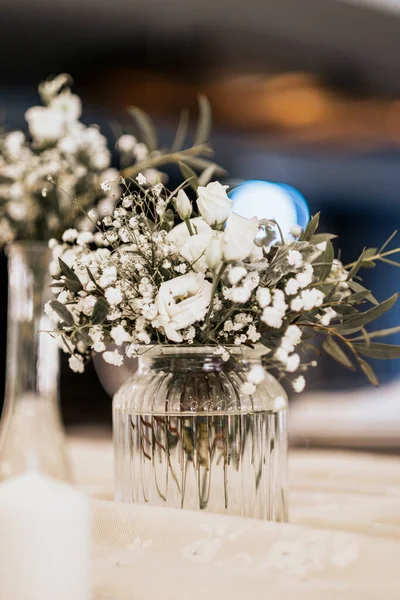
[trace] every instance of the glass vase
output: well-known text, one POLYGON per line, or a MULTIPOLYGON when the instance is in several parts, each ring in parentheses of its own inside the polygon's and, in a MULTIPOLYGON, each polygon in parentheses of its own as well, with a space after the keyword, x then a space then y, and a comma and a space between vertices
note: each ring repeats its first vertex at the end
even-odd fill
POLYGON ((53 328, 51 320, 44 312, 44 305, 51 297, 49 267, 51 253, 46 243, 12 243, 7 249, 9 278, 6 387, 5 401, 0 426, 0 481, 34 469, 61 480, 70 480, 70 472, 65 450, 64 435, 59 411, 58 396, 59 352, 56 340, 47 332, 53 328))
POLYGON ((114 441, 116 468, 116 500, 120 501, 207 511, 277 521, 287 521, 287 427, 286 423, 287 397, 281 385, 268 373, 253 395, 243 394, 242 389, 248 369, 261 363, 261 356, 266 350, 232 348, 230 361, 225 362, 214 352, 215 348, 198 347, 155 346, 139 357, 137 372, 128 379, 114 396, 113 408, 114 441))

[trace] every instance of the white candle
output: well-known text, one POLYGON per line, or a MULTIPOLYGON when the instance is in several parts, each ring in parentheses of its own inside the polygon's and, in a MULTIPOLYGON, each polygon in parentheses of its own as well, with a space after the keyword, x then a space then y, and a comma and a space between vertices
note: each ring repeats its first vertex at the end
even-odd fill
POLYGON ((68 485, 56 481, 36 473, 29 473, 0 484, 0 600, 88 600, 90 593, 89 575, 90 571, 90 534, 89 501, 82 493, 68 485))

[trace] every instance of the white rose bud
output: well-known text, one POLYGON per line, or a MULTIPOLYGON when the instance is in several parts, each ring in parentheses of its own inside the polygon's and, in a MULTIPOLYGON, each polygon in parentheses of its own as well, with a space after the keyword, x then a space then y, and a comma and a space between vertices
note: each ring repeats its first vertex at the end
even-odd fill
POLYGON ((228 218, 232 211, 233 203, 228 197, 226 193, 227 186, 222 185, 218 182, 213 182, 205 186, 199 186, 197 191, 198 195, 197 204, 199 212, 205 221, 211 226, 223 225, 228 218))
POLYGON ((237 261, 246 259, 251 253, 254 245, 254 241, 259 227, 259 222, 257 218, 248 219, 233 212, 227 222, 224 233, 223 244, 223 256, 225 261, 237 261))
POLYGON ((222 263, 222 234, 215 233, 211 238, 208 243, 205 253, 205 258, 207 262, 208 266, 211 270, 217 270, 222 263))
POLYGON ((182 220, 189 219, 192 213, 192 205, 186 193, 181 189, 178 193, 175 203, 176 209, 178 213, 182 220))

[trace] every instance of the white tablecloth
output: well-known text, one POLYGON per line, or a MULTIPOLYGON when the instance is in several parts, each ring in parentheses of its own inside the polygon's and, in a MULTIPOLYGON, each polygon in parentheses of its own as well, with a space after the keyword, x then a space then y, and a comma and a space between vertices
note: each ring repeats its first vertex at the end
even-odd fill
POLYGON ((76 436, 70 439, 70 452, 74 465, 76 482, 93 497, 94 600, 208 600, 243 599, 245 594, 253 599, 284 600, 310 598, 314 600, 400 598, 400 459, 390 456, 332 451, 292 451, 290 458, 290 524, 278 524, 184 511, 112 503, 112 476, 113 466, 111 442, 103 436, 95 438, 76 436))

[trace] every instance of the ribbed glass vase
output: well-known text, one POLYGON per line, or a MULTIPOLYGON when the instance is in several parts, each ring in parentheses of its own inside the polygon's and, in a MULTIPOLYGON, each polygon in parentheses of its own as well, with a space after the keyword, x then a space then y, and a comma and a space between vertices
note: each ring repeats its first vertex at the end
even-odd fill
POLYGON ((70 476, 68 463, 65 452, 63 431, 61 423, 58 401, 59 350, 55 340, 47 332, 54 326, 44 312, 44 305, 51 297, 49 267, 51 255, 46 243, 12 243, 7 250, 9 262, 9 284, 7 352, 6 394, 2 417, 0 423, 0 480, 6 479, 30 470, 36 470, 58 479, 68 480, 70 476))
POLYGON ((120 501, 222 513, 278 521, 287 521, 287 429, 286 420, 287 398, 281 385, 268 373, 253 395, 244 394, 241 390, 248 369, 255 365, 261 365, 262 350, 232 348, 232 358, 226 362, 209 347, 191 347, 155 346, 139 357, 138 370, 122 386, 113 398, 114 437, 116 470, 116 499, 120 501))

